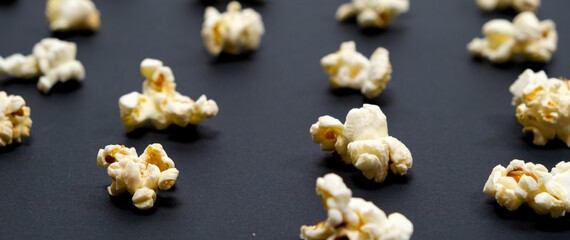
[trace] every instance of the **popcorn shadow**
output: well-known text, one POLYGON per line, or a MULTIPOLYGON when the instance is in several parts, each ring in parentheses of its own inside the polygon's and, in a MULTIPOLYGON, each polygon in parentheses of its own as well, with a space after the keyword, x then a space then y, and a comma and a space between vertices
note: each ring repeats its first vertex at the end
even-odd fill
POLYGON ((64 83, 60 82, 56 83, 50 90, 49 92, 44 95, 47 95, 59 93, 69 93, 81 88, 82 84, 78 81, 74 80, 69 80, 71 81, 63 82, 64 83))
POLYGON ((539 215, 527 205, 525 204, 515 211, 511 212, 504 207, 502 207, 493 199, 488 199, 487 202, 488 205, 493 205, 493 212, 502 219, 507 220, 513 221, 517 221, 517 227, 527 228, 529 224, 521 225, 521 223, 528 223, 535 227, 537 230, 547 232, 557 232, 570 231, 570 216, 560 217, 557 219, 553 218, 549 215, 539 215))
POLYGON ((481 16, 482 16, 486 18, 493 19, 499 18, 500 19, 506 19, 510 21, 517 15, 520 13, 513 8, 506 8, 504 9, 496 9, 489 11, 485 11, 481 9, 480 8, 481 16))
POLYGON ((190 124, 185 127, 181 127, 176 125, 170 125, 167 129, 163 130, 157 130, 151 127, 144 127, 136 129, 134 131, 127 133, 127 136, 131 138, 141 138, 145 135, 150 132, 161 132, 165 133, 169 136, 169 140, 178 142, 187 143, 194 142, 200 139, 214 139, 218 134, 218 132, 213 131, 208 128, 203 126, 199 128, 194 125, 190 124))
POLYGON ((2 80, 2 86, 6 86, 5 87, 12 85, 16 85, 20 84, 25 85, 37 84, 38 80, 38 78, 34 78, 26 79, 20 78, 10 77, 5 80, 2 80))
POLYGON ((16 2, 16 0, 0 0, 0 5, 6 5, 11 4, 16 2))
POLYGON ((390 104, 389 103, 391 99, 389 91, 386 91, 386 90, 381 93, 376 97, 372 99, 369 99, 362 95, 361 91, 359 90, 348 88, 330 88, 329 92, 333 95, 339 97, 345 97, 355 95, 361 95, 364 103, 373 104, 381 106, 386 106, 384 105, 390 104))
POLYGON ((364 35, 369 36, 377 36, 383 34, 388 31, 390 30, 386 28, 368 27, 366 28, 361 28, 361 31, 364 35))
POLYGON ((0 155, 6 153, 12 152, 13 151, 18 147, 23 144, 19 143, 13 143, 8 145, 7 145, 3 147, 0 147, 0 155))
MULTIPOLYGON (((489 64, 498 69, 507 70, 515 70, 520 71, 519 75, 523 71, 527 69, 531 69, 536 72, 542 70, 548 71, 548 63, 543 63, 527 61, 518 57, 510 61, 503 63, 494 63, 483 57, 472 56, 472 61, 477 64, 489 64)), ((555 59, 553 58, 550 62, 551 62, 555 59)))
POLYGON ((351 178, 355 185, 361 189, 370 190, 374 190, 378 189, 392 185, 402 185, 406 184, 410 181, 412 177, 410 171, 405 175, 401 176, 401 175, 394 174, 390 171, 383 182, 376 182, 372 179, 368 179, 360 173, 358 174, 354 174, 351 178))
POLYGON ((230 54, 223 52, 221 52, 219 56, 215 57, 212 61, 212 65, 216 65, 241 61, 249 61, 253 59, 254 51, 247 51, 243 52, 240 52, 242 53, 236 55, 230 54))
POLYGON ((95 35, 96 31, 84 30, 75 30, 71 31, 59 32, 55 31, 51 33, 52 37, 59 38, 57 39, 65 40, 73 37, 80 36, 85 37, 89 37, 95 35))
POLYGON ((336 172, 350 172, 359 171, 355 167, 350 164, 346 164, 341 158, 341 157, 335 154, 331 154, 325 157, 324 157, 322 161, 320 161, 320 165, 328 169, 333 170, 336 172))
MULTIPOLYGON (((239 0, 240 4, 262 5, 266 4, 265 3, 265 1, 261 0, 239 0)), ((199 0, 200 3, 206 6, 212 6, 218 4, 219 4, 220 1, 216 0, 199 0)), ((224 6, 228 6, 226 5, 233 0, 226 0, 228 1, 223 1, 224 6)), ((223 8, 224 12, 225 10, 225 8, 223 8)), ((218 9, 221 10, 223 10, 222 9, 218 9)))
POLYGON ((542 146, 536 145, 533 143, 534 135, 531 133, 526 133, 520 138, 530 147, 532 147, 536 149, 547 150, 564 149, 568 149, 568 147, 565 142, 564 142, 556 137, 555 139, 549 140, 546 144, 542 146))
MULTIPOLYGON (((170 197, 160 196, 161 192, 160 190, 156 197, 156 200, 153 207, 149 209, 145 210, 138 209, 132 202, 132 197, 129 193, 125 193, 119 196, 109 196, 113 205, 122 210, 126 210, 131 211, 137 215, 152 215, 160 208, 166 208, 171 209, 176 208, 179 204, 175 197, 170 197)), ((167 191, 173 191, 176 186, 172 186, 174 187, 167 191)), ((105 186, 105 191, 108 195, 106 188, 105 186)))

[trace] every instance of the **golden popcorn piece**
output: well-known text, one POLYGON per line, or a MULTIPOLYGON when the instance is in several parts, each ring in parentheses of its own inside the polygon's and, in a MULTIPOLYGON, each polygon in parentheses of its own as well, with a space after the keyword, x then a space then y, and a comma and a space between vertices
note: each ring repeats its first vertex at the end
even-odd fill
POLYGON ((46 14, 50 29, 53 31, 63 32, 67 31, 82 30, 97 31, 100 26, 100 14, 91 0, 48 0, 46 6, 46 14))
POLYGON ((476 2, 478 6, 482 9, 486 11, 490 11, 496 9, 506 9, 510 8, 514 9, 519 12, 528 11, 536 12, 541 3, 541 0, 477 0, 476 2))
POLYGON ((30 128, 32 124, 32 120, 30 118, 30 108, 26 106, 25 100, 21 96, 9 95, 5 91, 0 91, 0 148, 14 142, 21 143, 21 137, 26 137, 30 135, 30 128))
POLYGON ((351 3, 344 4, 339 7, 336 13, 336 20, 343 21, 356 17, 358 23, 361 28, 375 27, 380 28, 385 28, 392 22, 395 17, 409 10, 409 0, 351 0, 351 3))

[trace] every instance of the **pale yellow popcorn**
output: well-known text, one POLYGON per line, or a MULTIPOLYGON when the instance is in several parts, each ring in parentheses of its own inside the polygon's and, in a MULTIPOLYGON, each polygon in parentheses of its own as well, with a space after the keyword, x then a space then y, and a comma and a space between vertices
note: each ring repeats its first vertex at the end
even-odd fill
POLYGON ((108 167, 108 176, 114 179, 111 185, 107 188, 108 192, 111 196, 116 196, 120 195, 126 191, 133 195, 132 200, 135 206, 140 209, 145 210, 154 206, 158 189, 163 190, 168 190, 174 185, 179 173, 175 166, 173 161, 168 157, 161 144, 155 143, 147 147, 142 155, 138 156, 134 148, 128 148, 118 145, 108 145, 103 149, 99 150, 97 158, 97 165, 103 167, 108 167))
POLYGON ((351 3, 344 4, 339 7, 336 13, 336 20, 342 21, 356 17, 360 27, 364 28, 371 27, 375 27, 384 28, 388 26, 396 16, 409 10, 409 0, 351 0, 351 3))
POLYGON ((240 3, 236 1, 233 1, 228 4, 226 12, 220 13, 215 7, 207 7, 205 13, 201 34, 203 38, 206 49, 211 55, 218 56, 222 51, 231 54, 238 54, 243 49, 250 51, 256 50, 259 46, 261 37, 264 33, 264 26, 261 16, 255 10, 248 8, 242 10, 240 3))
POLYGON ((486 11, 490 11, 494 9, 503 9, 512 8, 519 12, 528 11, 536 12, 541 3, 541 0, 477 0, 476 2, 480 8, 486 11))
POLYGON ((95 31, 99 29, 100 25, 100 14, 91 0, 48 0, 46 5, 46 14, 50 29, 53 31, 61 31, 59 32, 78 30, 84 30, 95 31))
POLYGON ((361 198, 353 198, 351 190, 346 187, 341 177, 333 173, 329 173, 324 176, 317 179, 317 193, 323 197, 323 205, 327 211, 328 215, 328 219, 314 226, 310 226, 302 225, 300 238, 307 240, 335 240, 339 239, 358 240, 403 240, 410 239, 413 232, 413 224, 403 215, 399 213, 393 213, 388 216, 374 204, 361 198))
POLYGON ((343 124, 338 120, 328 115, 320 117, 317 122, 311 126, 310 131, 313 142, 320 144, 322 150, 327 151, 331 151, 341 156, 345 163, 352 164, 361 171, 366 178, 373 179, 377 182, 384 182, 389 168, 394 174, 405 175, 408 169, 412 167, 413 160, 410 151, 405 145, 395 138, 388 135, 387 122, 384 114, 378 106, 369 104, 364 104, 362 108, 350 110, 346 118, 346 122, 343 124))
POLYGON ((26 137, 30 135, 29 130, 32 124, 32 120, 30 118, 30 108, 26 106, 25 100, 21 96, 7 95, 5 91, 0 91, 0 148, 14 142, 21 143, 21 137, 26 137))
POLYGON ((150 120, 153 126, 160 130, 164 129, 173 124, 184 127, 190 124, 198 124, 205 118, 211 118, 218 114, 218 106, 214 100, 208 100, 204 94, 195 101, 186 96, 181 95, 177 92, 172 71, 169 67, 163 65, 161 61, 153 59, 144 59, 141 64, 141 73, 146 79, 143 84, 143 93, 133 92, 122 96, 119 101, 120 114, 125 127, 128 132, 143 126, 150 120))
POLYGON ((570 211, 570 162, 560 162, 550 172, 541 164, 526 163, 516 159, 511 161, 507 168, 499 165, 494 168, 484 187, 484 193, 492 197, 496 198, 499 205, 504 206, 510 211, 516 211, 523 203, 527 203, 536 213, 541 215, 550 214, 554 219, 565 215, 565 211, 570 211))
POLYGON ((529 11, 518 14, 515 18, 512 23, 507 20, 499 19, 492 20, 486 23, 483 27, 483 34, 487 37, 483 38, 474 38, 467 46, 468 50, 477 57, 484 57, 495 63, 503 63, 509 61, 515 57, 520 56, 528 61, 539 62, 548 62, 557 48, 558 37, 555 23, 551 20, 547 20, 539 21, 535 14, 529 11))
POLYGON ((516 107, 516 115, 518 122, 524 125, 523 132, 532 132, 534 136, 533 143, 537 145, 545 145, 549 140, 553 139, 557 136, 570 147, 570 83, 565 79, 557 79, 553 78, 549 79, 544 71, 535 73, 530 69, 526 69, 510 87, 510 91, 513 95, 512 105, 516 107))

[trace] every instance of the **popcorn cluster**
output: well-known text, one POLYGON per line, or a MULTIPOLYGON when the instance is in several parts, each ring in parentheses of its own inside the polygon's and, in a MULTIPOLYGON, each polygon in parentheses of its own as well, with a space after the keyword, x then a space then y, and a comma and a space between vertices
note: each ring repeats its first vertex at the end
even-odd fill
POLYGON ((233 1, 228 4, 226 12, 220 13, 216 8, 212 7, 206 8, 201 34, 203 38, 206 48, 211 55, 218 56, 222 51, 231 54, 238 54, 243 48, 248 51, 256 50, 259 46, 261 37, 264 33, 264 26, 261 16, 255 10, 248 8, 241 10, 240 2, 233 1))
POLYGON ((323 197, 323 205, 328 213, 328 219, 314 226, 310 226, 302 225, 300 238, 307 240, 334 240, 338 239, 359 240, 405 240, 410 239, 413 232, 413 224, 403 215, 399 213, 393 213, 388 216, 374 204, 361 198, 353 198, 351 190, 345 185, 341 177, 331 173, 317 179, 317 193, 323 197))
POLYGON ((78 30, 84 30, 95 31, 99 29, 100 25, 100 14, 91 0, 47 0, 46 14, 50 29, 53 31, 61 31, 59 32, 78 30))
POLYGON ((177 92, 172 71, 169 67, 163 65, 161 61, 153 59, 144 59, 141 64, 141 73, 146 79, 143 84, 143 93, 133 92, 122 96, 119 101, 120 114, 125 127, 128 132, 143 126, 150 120, 152 124, 159 130, 164 129, 173 124, 184 127, 190 124, 198 124, 205 118, 211 118, 218 114, 218 106, 214 100, 208 100, 205 95, 202 95, 195 101, 186 96, 182 95, 177 92))
POLYGON ((388 168, 395 174, 404 175, 411 166, 413 162, 411 154, 408 148, 398 140, 388 135, 387 123, 385 115, 377 105, 364 104, 362 108, 355 108, 349 111, 344 125, 337 119, 327 115, 319 117, 318 122, 311 126, 310 131, 313 142, 320 144, 321 149, 325 151, 332 151, 340 155, 346 164, 352 164, 362 172, 364 176, 377 182, 383 182, 387 175, 388 168))
POLYGON ((476 1, 480 8, 486 11, 490 11, 494 9, 505 9, 512 8, 519 12, 528 11, 536 12, 541 3, 541 0, 478 0, 476 1))
POLYGON ((37 86, 41 92, 48 93, 57 82, 65 82, 72 79, 81 80, 85 78, 85 71, 83 65, 79 61, 75 59, 77 50, 76 44, 72 42, 63 41, 53 38, 47 38, 42 40, 34 46, 32 54, 27 56, 20 54, 14 54, 4 59, 0 56, 0 74, 6 74, 14 77, 28 79, 38 77, 42 75, 39 79, 37 86))
POLYGON ((363 28, 372 27, 384 28, 388 26, 396 16, 409 10, 409 0, 352 0, 351 3, 344 4, 339 7, 336 13, 336 20, 342 21, 356 17, 358 22, 359 26, 363 28))
POLYGON ((127 191, 133 196, 132 201, 137 208, 144 210, 153 207, 156 200, 156 194, 158 190, 169 190, 174 184, 180 172, 175 168, 173 160, 168 157, 161 144, 155 143, 147 147, 142 155, 138 156, 134 148, 128 148, 118 145, 108 145, 103 149, 99 150, 97 158, 97 165, 103 167, 108 167, 107 171, 109 176, 114 179, 111 185, 107 188, 108 192, 111 196, 117 196, 127 191))
POLYGON ((565 215, 565 211, 570 211, 570 162, 560 162, 549 173, 546 167, 540 164, 527 163, 516 159, 511 161, 507 168, 499 165, 494 168, 484 187, 484 193, 492 197, 495 197, 500 205, 505 207, 510 211, 516 211, 525 201, 538 214, 543 215, 550 214, 554 219, 565 215))
POLYGON ((548 62, 557 48, 558 37, 555 23, 551 20, 545 20, 541 21, 536 17, 534 13, 528 11, 519 14, 515 17, 512 23, 507 20, 501 19, 492 20, 486 23, 483 27, 483 34, 487 37, 473 39, 467 46, 468 50, 477 57, 487 57, 491 62, 498 63, 503 63, 509 61, 518 55, 522 56, 525 60, 536 62, 548 62))
POLYGON ((30 108, 26 106, 25 100, 21 96, 7 95, 5 91, 0 91, 0 148, 14 142, 21 142, 21 137, 26 137, 30 134, 29 130, 32 124, 32 120, 30 118, 30 108))
POLYGON ((389 52, 384 48, 380 47, 371 55, 370 60, 360 53, 356 51, 356 47, 353 41, 342 43, 339 51, 329 54, 321 59, 321 64, 326 73, 330 75, 330 84, 335 88, 345 87, 360 90, 364 96, 370 99, 377 97, 385 88, 391 77, 392 67, 389 60, 389 52))

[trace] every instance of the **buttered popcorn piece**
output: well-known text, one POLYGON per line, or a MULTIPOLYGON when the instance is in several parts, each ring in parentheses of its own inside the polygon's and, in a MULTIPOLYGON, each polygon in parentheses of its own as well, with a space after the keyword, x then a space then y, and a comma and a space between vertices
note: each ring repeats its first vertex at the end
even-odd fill
POLYGON ((0 91, 0 148, 14 142, 21 143, 21 137, 26 137, 30 134, 29 130, 32 124, 32 120, 30 118, 30 108, 26 106, 25 100, 21 96, 7 95, 5 91, 0 91))
POLYGON ((50 29, 53 31, 62 31, 84 30, 95 31, 99 29, 100 25, 100 14, 91 0, 47 0, 46 14, 50 29))
POLYGON ((316 123, 311 126, 310 131, 313 142, 320 144, 322 150, 327 151, 331 151, 341 156, 345 163, 352 164, 361 171, 366 178, 373 179, 377 182, 383 182, 387 175, 389 169, 395 174, 403 175, 407 173, 408 169, 412 167, 413 160, 410 151, 405 145, 395 138, 388 135, 387 122, 384 114, 378 106, 369 104, 364 104, 362 108, 357 108, 350 110, 346 118, 346 122, 343 124, 337 119, 327 115, 320 117, 316 123))
POLYGON ((512 105, 516 107, 516 115, 518 122, 524 126, 523 132, 532 132, 534 137, 533 143, 537 145, 545 145, 549 140, 553 139, 557 136, 570 147, 570 82, 566 79, 548 78, 544 70, 536 73, 530 69, 526 69, 510 87, 510 91, 513 95, 512 105))
POLYGON ((359 25, 361 28, 374 27, 385 28, 391 23, 394 18, 400 14, 408 11, 409 7, 409 0, 352 0, 351 3, 344 4, 339 7, 336 13, 336 20, 342 21, 356 17, 359 25))
POLYGON ((256 50, 259 46, 261 37, 264 33, 264 26, 261 16, 255 10, 248 8, 242 10, 240 3, 236 1, 233 1, 228 4, 226 13, 220 13, 215 7, 207 7, 205 13, 201 33, 207 50, 211 55, 218 56, 222 51, 234 55, 239 54, 242 49, 249 51, 256 50))
POLYGON ((512 8, 519 12, 527 11, 531 11, 536 12, 541 3, 541 0, 477 0, 476 2, 480 8, 486 11, 490 11, 494 9, 503 9, 512 8))
POLYGON ((326 56, 321 59, 321 64, 326 73, 330 75, 330 82, 333 88, 350 88, 361 91, 364 96, 370 99, 377 97, 385 88, 391 77, 392 67, 389 61, 389 52, 384 48, 377 48, 371 56, 370 60, 358 52, 357 53, 354 41, 351 41, 342 43, 339 51, 326 56))
POLYGON ((214 100, 208 100, 204 94, 195 101, 176 92, 176 85, 174 81, 174 77, 171 69, 158 60, 152 59, 144 59, 141 64, 141 73, 146 79, 143 84, 143 93, 132 92, 123 96, 119 99, 119 105, 121 117, 128 132, 143 126, 150 120, 152 124, 159 130, 164 129, 173 124, 184 127, 190 124, 198 124, 205 118, 211 118, 218 114, 218 106, 214 100))
POLYGON ((474 38, 467 46, 468 50, 475 56, 488 58, 491 62, 498 63, 503 63, 509 61, 516 56, 522 56, 526 61, 541 62, 548 62, 557 48, 558 37, 555 23, 551 20, 546 20, 540 21, 530 10, 517 15, 514 19, 512 23, 507 20, 499 19, 492 20, 486 23, 483 27, 483 33, 486 38, 474 38))
POLYGON ((403 215, 399 213, 393 213, 388 216, 380 209, 371 202, 360 198, 353 198, 351 190, 345 185, 341 177, 335 174, 331 173, 317 179, 317 193, 323 197, 323 206, 327 210, 328 216, 327 220, 313 226, 302 225, 300 238, 307 240, 334 240, 338 239, 359 240, 403 240, 410 239, 413 232, 413 224, 403 215))
POLYGON ((554 219, 565 215, 566 211, 570 211, 570 162, 560 162, 550 172, 541 164, 526 163, 520 160, 514 159, 506 168, 500 165, 494 168, 484 187, 484 193, 492 197, 496 197, 498 204, 505 207, 510 211, 516 211, 523 203, 527 203, 537 214, 543 215, 550 214, 554 219))
POLYGON ((135 149, 117 145, 109 145, 104 148, 99 150, 97 158, 97 165, 103 167, 107 167, 108 176, 114 179, 111 185, 107 188, 108 192, 111 196, 118 196, 125 192, 128 192, 133 195, 132 200, 136 207, 143 210, 153 207, 158 189, 163 190, 168 190, 174 185, 179 173, 174 164, 163 149, 162 145, 155 143, 147 147, 142 155, 138 156, 135 149))

